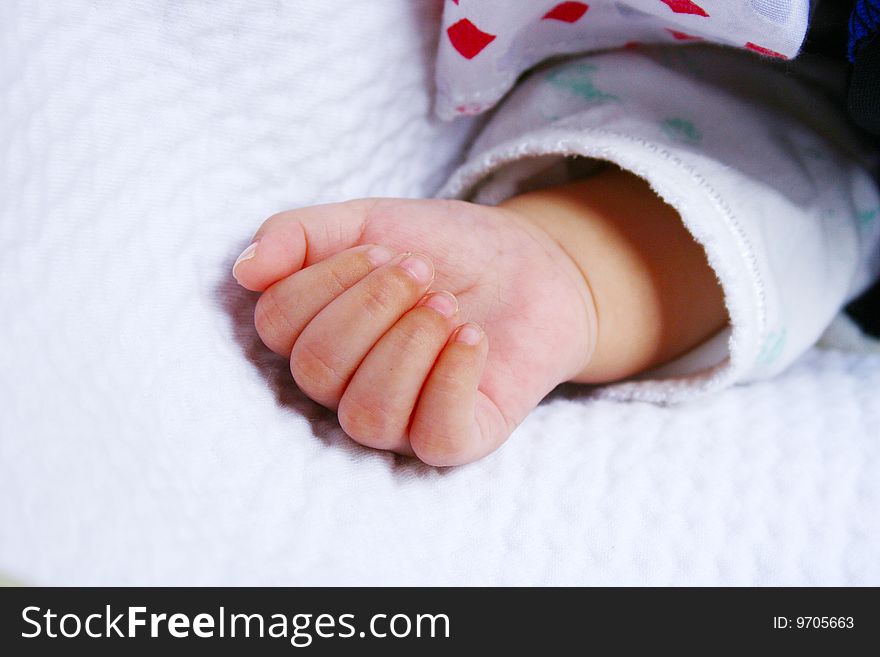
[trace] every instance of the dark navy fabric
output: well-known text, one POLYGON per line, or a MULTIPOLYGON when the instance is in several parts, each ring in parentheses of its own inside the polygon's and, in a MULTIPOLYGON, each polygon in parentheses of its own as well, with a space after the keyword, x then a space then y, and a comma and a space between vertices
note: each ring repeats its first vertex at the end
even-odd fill
POLYGON ((848 56, 850 61, 855 63, 861 48, 873 38, 880 30, 880 0, 856 0, 849 22, 849 33, 848 56))

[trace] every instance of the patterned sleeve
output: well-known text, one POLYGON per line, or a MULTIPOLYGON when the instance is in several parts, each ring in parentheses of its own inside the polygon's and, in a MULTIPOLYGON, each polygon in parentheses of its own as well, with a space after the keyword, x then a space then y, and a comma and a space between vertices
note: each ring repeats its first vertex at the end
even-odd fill
POLYGON ((437 95, 436 112, 443 119, 482 113, 496 104, 511 88, 520 74, 543 60, 556 56, 619 48, 631 48, 643 44, 688 44, 707 42, 751 50, 770 57, 791 58, 797 54, 806 33, 810 10, 810 0, 593 0, 586 2, 543 0, 444 0, 443 21, 436 68, 437 95))

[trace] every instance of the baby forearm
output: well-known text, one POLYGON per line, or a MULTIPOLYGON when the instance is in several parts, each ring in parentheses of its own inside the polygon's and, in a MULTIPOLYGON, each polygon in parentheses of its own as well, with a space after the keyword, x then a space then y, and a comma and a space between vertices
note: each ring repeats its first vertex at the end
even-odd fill
POLYGON ((717 332, 728 321, 722 291, 700 245, 695 242, 675 210, 663 202, 642 179, 616 168, 609 168, 586 179, 517 196, 501 204, 543 229, 567 252, 584 277, 595 305, 597 331, 595 348, 587 366, 572 380, 585 383, 607 382, 628 377, 679 356, 717 332))

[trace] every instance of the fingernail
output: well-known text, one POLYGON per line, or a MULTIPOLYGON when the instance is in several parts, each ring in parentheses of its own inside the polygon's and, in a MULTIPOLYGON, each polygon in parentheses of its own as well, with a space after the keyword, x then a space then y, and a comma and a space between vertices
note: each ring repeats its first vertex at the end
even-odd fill
POLYGON ((244 250, 238 257, 235 262, 232 269, 232 274, 237 280, 236 271, 237 267, 243 262, 251 259, 255 257, 255 253, 257 246, 257 242, 253 242, 247 247, 244 250))
POLYGON ((430 294, 422 304, 434 310, 444 317, 448 318, 453 316, 458 310, 458 303, 456 297, 448 292, 443 291, 430 294))
POLYGON ((472 346, 479 343, 483 334, 482 330, 478 327, 472 324, 465 324, 459 330, 456 336, 456 341, 472 346))
POLYGON ((388 262, 393 256, 393 252, 384 246, 375 246, 367 251, 366 256, 373 266, 377 267, 388 262))
POLYGON ((406 271, 419 283, 423 285, 429 284, 433 278, 434 274, 434 269, 432 263, 426 258, 418 254, 409 254, 399 265, 406 271))

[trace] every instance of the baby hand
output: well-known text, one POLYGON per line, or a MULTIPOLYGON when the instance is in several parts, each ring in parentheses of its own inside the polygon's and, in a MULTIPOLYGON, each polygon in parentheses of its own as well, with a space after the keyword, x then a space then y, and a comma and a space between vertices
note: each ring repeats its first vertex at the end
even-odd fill
POLYGON ((336 410, 343 430, 364 446, 417 455, 430 462, 447 463, 459 449, 454 438, 469 436, 479 382, 488 346, 482 330, 474 324, 459 325, 458 301, 450 291, 426 293, 434 278, 434 266, 428 257, 420 254, 397 254, 381 245, 364 245, 342 251, 276 283, 261 296, 256 309, 256 326, 263 341, 275 352, 289 357, 293 378, 304 393, 325 407, 336 410))
POLYGON ((497 448, 550 389, 583 366, 586 329, 577 309, 584 307, 572 282, 578 277, 548 240, 502 209, 457 202, 381 200, 352 202, 306 208, 276 215, 265 223, 233 269, 241 285, 261 292, 254 318, 260 337, 272 351, 289 358, 293 378, 305 395, 336 412, 344 432, 363 445, 416 456, 430 465, 450 465, 471 462, 497 448))

